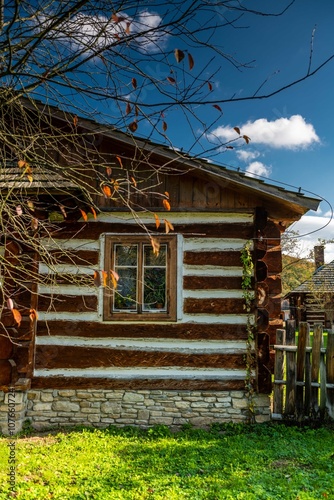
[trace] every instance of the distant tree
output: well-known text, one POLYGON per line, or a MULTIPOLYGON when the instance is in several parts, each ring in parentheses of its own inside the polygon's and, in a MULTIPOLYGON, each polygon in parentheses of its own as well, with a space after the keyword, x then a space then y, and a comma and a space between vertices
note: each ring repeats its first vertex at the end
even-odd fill
POLYGON ((311 277, 314 272, 314 264, 312 251, 306 257, 299 243, 300 237, 299 232, 291 230, 283 233, 281 241, 282 251, 282 271, 281 275, 282 279, 282 295, 284 296, 291 291, 298 287, 303 282, 311 277))

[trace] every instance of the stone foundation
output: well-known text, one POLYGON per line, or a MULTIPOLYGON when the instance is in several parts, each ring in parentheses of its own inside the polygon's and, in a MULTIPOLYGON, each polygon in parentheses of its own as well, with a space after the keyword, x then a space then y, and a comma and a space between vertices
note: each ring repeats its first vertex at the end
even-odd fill
MULTIPOLYGON (((234 391, 224 392, 139 390, 135 391, 113 390, 56 390, 48 389, 46 390, 32 390, 15 394, 15 411, 16 419, 15 432, 20 431, 24 420, 29 420, 34 429, 41 430, 79 425, 103 428, 110 425, 121 426, 131 425, 145 428, 157 425, 165 425, 175 429, 179 428, 185 424, 190 424, 196 427, 207 427, 214 423, 229 422, 246 422, 248 415, 248 401, 244 391, 234 391)), ((270 406, 269 395, 259 395, 255 397, 256 418, 257 423, 270 420, 270 406)), ((0 393, 0 424, 2 433, 8 434, 8 394, 0 393)))
POLYGON ((6 435, 12 436, 21 431, 23 424, 27 417, 28 399, 28 393, 25 391, 15 391, 13 390, 6 393, 0 391, 0 432, 6 435))

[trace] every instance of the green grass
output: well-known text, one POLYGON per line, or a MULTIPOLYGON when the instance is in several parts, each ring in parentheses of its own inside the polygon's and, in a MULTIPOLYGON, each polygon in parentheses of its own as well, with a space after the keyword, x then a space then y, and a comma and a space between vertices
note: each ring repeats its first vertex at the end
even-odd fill
POLYGON ((252 426, 228 424, 214 427, 211 431, 196 430, 189 428, 174 434, 164 427, 159 426, 147 431, 141 431, 131 428, 121 430, 113 428, 105 430, 81 429, 69 432, 40 435, 21 436, 16 439, 16 493, 11 495, 8 482, 8 438, 0 438, 0 500, 12 498, 30 500, 58 499, 135 500, 223 499, 236 500, 279 500, 334 499, 334 428, 315 429, 292 427, 286 427, 281 424, 267 424, 252 426))

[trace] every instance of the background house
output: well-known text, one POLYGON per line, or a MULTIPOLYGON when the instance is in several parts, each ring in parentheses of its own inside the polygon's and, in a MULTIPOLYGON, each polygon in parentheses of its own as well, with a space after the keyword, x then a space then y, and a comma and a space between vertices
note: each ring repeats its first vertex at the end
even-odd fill
MULTIPOLYGON (((53 222, 50 234, 36 235, 51 249, 54 260, 49 262, 31 252, 23 240, 6 238, 5 257, 14 265, 22 266, 25 256, 40 278, 37 283, 22 274, 22 288, 15 287, 15 304, 22 317, 19 325, 11 310, 4 309, 1 320, 4 334, 0 337, 2 405, 1 427, 5 430, 8 390, 14 389, 18 404, 17 429, 27 417, 36 429, 80 423, 97 426, 133 424, 147 426, 157 424, 179 426, 187 422, 198 426, 220 421, 245 421, 250 412, 247 359, 250 323, 254 326, 253 367, 252 382, 257 421, 270 418, 269 401, 273 360, 270 345, 275 343, 275 329, 282 327, 280 285, 281 259, 280 234, 309 209, 316 210, 319 201, 263 182, 234 171, 177 153, 166 147, 138 139, 86 120, 79 123, 83 130, 92 130, 99 134, 98 149, 113 160, 113 179, 129 171, 128 195, 131 205, 126 209, 103 188, 91 194, 95 205, 100 211, 96 216, 80 209, 86 201, 76 187, 40 166, 39 176, 30 179, 18 174, 20 183, 11 187, 34 195, 40 213, 53 222), (250 313, 245 310, 241 253, 249 241, 254 266, 252 281, 254 300, 250 313), (75 199, 75 203, 67 209, 67 217, 62 216, 61 208, 66 201, 75 199), (155 165, 155 177, 150 176, 148 164, 155 165)), ((6 172, 16 165, 3 165, 2 190, 9 186, 6 172)), ((100 181, 95 171, 89 182, 98 187, 100 181)), ((9 287, 12 276, 3 275, 9 287)))
POLYGON ((318 246, 314 248, 315 260, 315 271, 311 278, 305 281, 292 291, 285 297, 289 300, 291 316, 297 321, 297 325, 301 321, 307 321, 312 327, 315 322, 322 322, 325 328, 330 328, 334 320, 334 260, 325 266, 324 261, 324 246, 318 246))

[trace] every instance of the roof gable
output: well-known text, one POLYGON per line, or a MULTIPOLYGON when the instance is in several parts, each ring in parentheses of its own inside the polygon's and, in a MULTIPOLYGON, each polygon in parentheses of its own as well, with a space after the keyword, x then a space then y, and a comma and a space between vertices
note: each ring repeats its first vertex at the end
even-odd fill
MULTIPOLYGON (((99 137, 99 155, 108 157, 104 166, 114 158, 113 173, 118 167, 116 159, 123 158, 124 167, 129 169, 129 177, 133 175, 130 170, 136 162, 145 167, 147 171, 140 180, 148 194, 151 187, 149 182, 155 187, 155 191, 170 193, 173 210, 187 210, 197 209, 201 210, 244 209, 264 208, 270 217, 281 222, 285 227, 311 209, 316 210, 320 202, 318 199, 304 196, 302 192, 293 192, 249 176, 242 172, 231 170, 203 159, 192 157, 185 153, 151 141, 136 137, 115 129, 112 125, 99 123, 85 118, 78 118, 75 124, 76 134, 81 135, 90 134, 90 138, 99 137), (152 163, 156 169, 156 178, 148 182, 147 167, 152 163), (205 182, 210 184, 205 193, 205 182)), ((13 188, 35 190, 71 190, 78 186, 67 172, 67 165, 62 164, 59 170, 40 163, 38 166, 31 165, 33 175, 26 174, 23 169, 18 169, 12 162, 0 167, 0 189, 13 188)), ((33 118, 36 113, 45 117, 45 124, 56 122, 60 128, 73 128, 73 116, 54 107, 23 99, 24 105, 33 118)), ((161 208, 161 193, 155 201, 146 196, 140 196, 138 188, 130 193, 135 199, 135 205, 146 208, 161 208)), ((103 209, 117 209, 117 203, 104 199, 103 192, 95 197, 96 205, 103 209)), ((95 171, 91 171, 98 189, 101 182, 95 171)), ((141 175, 140 169, 136 169, 135 180, 138 184, 137 174, 141 175)), ((80 176, 80 166, 77 172, 80 176)), ((124 170, 119 174, 124 176, 124 170)))

